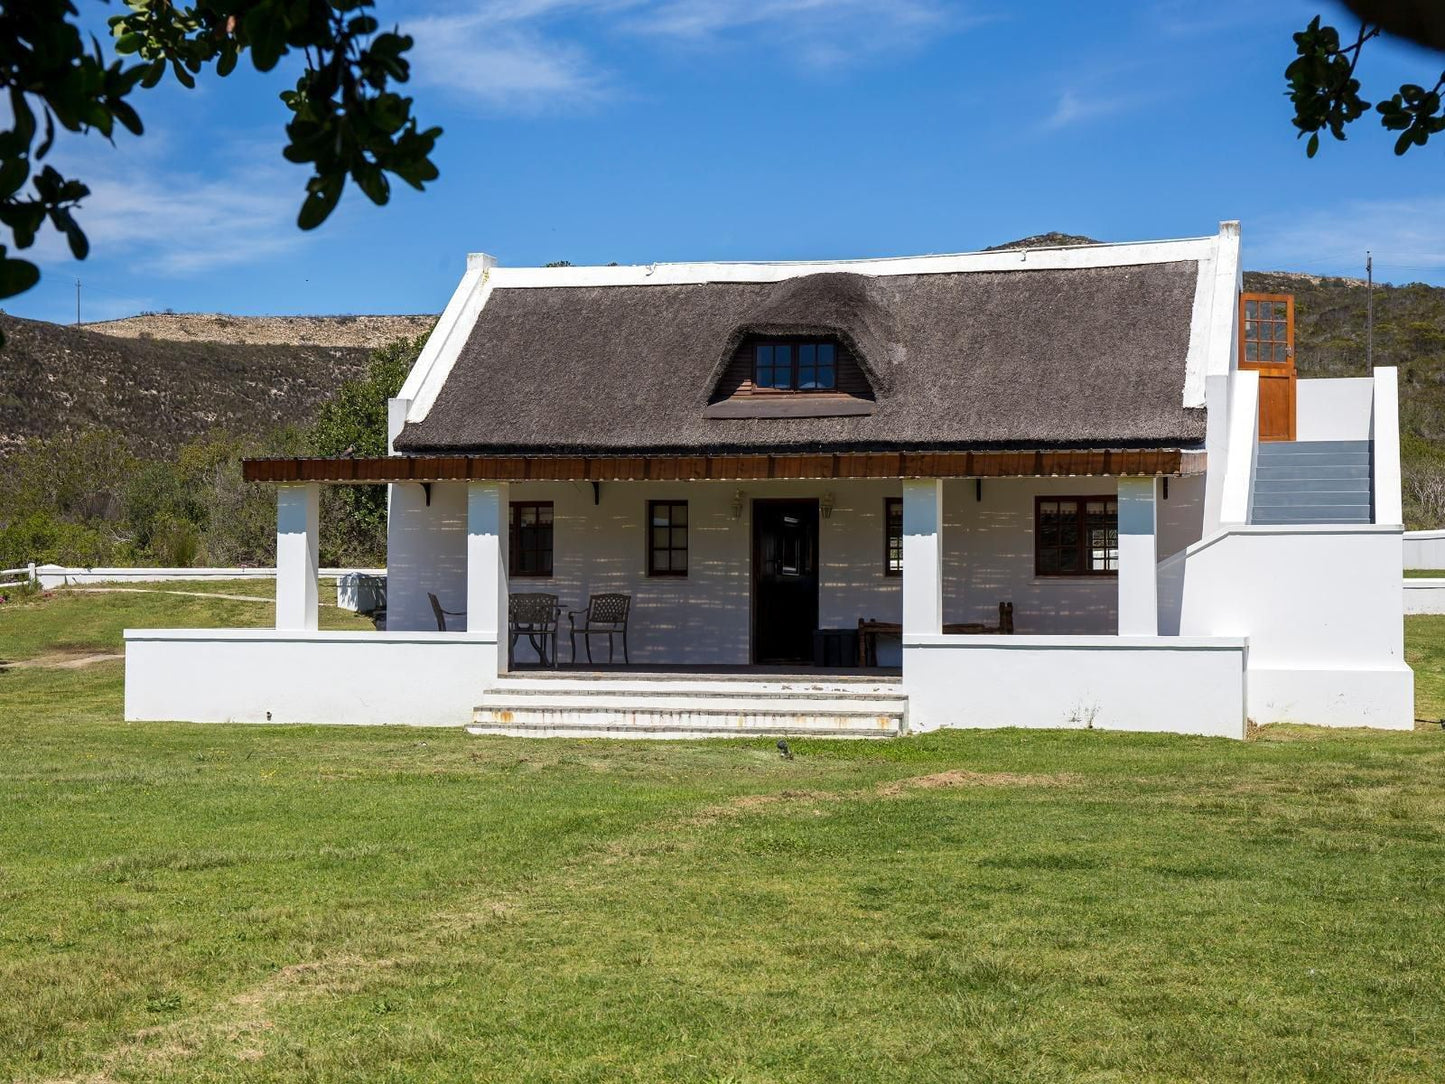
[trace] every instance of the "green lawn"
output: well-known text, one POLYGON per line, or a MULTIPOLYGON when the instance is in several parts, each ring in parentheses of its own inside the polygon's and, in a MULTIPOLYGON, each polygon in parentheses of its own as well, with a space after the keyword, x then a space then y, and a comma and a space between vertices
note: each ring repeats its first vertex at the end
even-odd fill
POLYGON ((1429 569, 1406 569, 1404 572, 1404 578, 1445 578, 1445 570, 1429 569))
MULTIPOLYGON (((1375 733, 1268 727, 1251 743, 1096 732, 951 732, 884 743, 796 742, 787 762, 766 742, 629 743, 476 739, 456 731, 119 723, 122 665, 112 660, 81 668, 10 667, 0 682, 0 1079, 306 1081, 1439 1080, 1445 1077, 1445 1018, 1437 1006, 1445 949, 1445 732, 1375 733)), ((0 658, 19 660, 117 650, 124 625, 266 623, 267 605, 153 594, 63 595, 0 608, 0 658)), ((1423 716, 1445 712, 1445 618, 1412 618, 1408 627, 1423 716)))

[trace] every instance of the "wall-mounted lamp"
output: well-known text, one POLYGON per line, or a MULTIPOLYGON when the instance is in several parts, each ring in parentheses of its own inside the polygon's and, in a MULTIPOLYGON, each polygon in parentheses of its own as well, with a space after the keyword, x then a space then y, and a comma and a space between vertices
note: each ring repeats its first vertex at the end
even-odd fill
POLYGON ((820 501, 820 508, 821 514, 824 519, 830 518, 835 506, 835 497, 832 491, 826 491, 820 501))
POLYGON ((733 520, 740 519, 742 515, 745 501, 745 496, 743 491, 740 489, 734 493, 731 503, 731 512, 733 520))

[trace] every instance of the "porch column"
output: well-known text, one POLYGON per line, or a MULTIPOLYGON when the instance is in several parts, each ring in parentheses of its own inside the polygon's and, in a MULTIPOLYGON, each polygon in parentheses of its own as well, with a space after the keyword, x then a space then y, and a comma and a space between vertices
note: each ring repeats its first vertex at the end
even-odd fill
POLYGON ((507 615, 508 593, 507 544, 508 512, 508 487, 506 483, 469 481, 467 507, 467 631, 497 636, 498 673, 507 670, 507 615))
POLYGON ((318 626, 318 555, 319 487, 317 483, 278 485, 277 497, 276 596, 275 619, 277 629, 296 630, 316 630, 318 626))
POLYGON ((942 512, 942 481, 938 479, 904 479, 903 484, 903 599, 902 630, 904 634, 941 634, 943 626, 941 544, 942 512))
POLYGON ((1118 633, 1122 636, 1158 636, 1156 514, 1156 478, 1122 478, 1118 478, 1118 633))

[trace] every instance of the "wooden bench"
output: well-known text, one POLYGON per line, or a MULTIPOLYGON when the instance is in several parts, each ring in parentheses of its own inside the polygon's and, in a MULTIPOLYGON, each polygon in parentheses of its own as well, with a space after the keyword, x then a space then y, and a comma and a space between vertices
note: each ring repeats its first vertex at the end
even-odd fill
MULTIPOLYGON (((858 667, 877 666, 877 639, 879 635, 901 635, 902 629, 901 623, 859 618, 858 626, 858 667)), ((951 623, 943 625, 943 633, 950 635, 970 635, 1001 634, 1010 635, 1014 633, 1013 602, 1003 601, 999 603, 999 621, 997 625, 981 623, 951 623)))

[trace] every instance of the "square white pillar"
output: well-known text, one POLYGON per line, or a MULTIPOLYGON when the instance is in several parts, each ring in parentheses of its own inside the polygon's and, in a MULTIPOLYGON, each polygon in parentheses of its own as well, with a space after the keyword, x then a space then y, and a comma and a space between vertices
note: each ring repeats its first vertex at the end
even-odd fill
POLYGON ((319 486, 315 483, 279 485, 277 492, 276 600, 275 617, 277 629, 298 630, 316 630, 318 626, 318 558, 319 486))
POLYGON ((941 634, 943 625, 942 586, 942 481, 938 479, 904 479, 903 484, 903 606, 902 627, 904 634, 941 634))
POLYGON ((1117 482, 1118 510, 1118 633, 1122 636, 1158 636, 1156 491, 1157 478, 1121 478, 1117 482))
POLYGON ((498 673, 507 670, 508 544, 509 509, 507 483, 469 481, 467 504, 467 631, 496 636, 498 648, 498 673))

